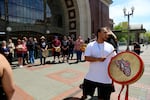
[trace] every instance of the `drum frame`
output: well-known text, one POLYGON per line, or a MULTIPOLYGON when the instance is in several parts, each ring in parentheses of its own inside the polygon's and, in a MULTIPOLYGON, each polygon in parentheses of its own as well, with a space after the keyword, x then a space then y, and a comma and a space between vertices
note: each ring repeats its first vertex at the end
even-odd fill
POLYGON ((115 82, 119 84, 126 85, 132 84, 133 83, 137 81, 138 79, 139 81, 139 79, 142 75, 144 71, 144 64, 141 58, 140 59, 140 55, 139 57, 136 53, 129 51, 123 51, 125 52, 121 52, 119 53, 111 59, 111 60, 108 67, 108 73, 111 79, 115 82), (113 59, 115 59, 118 55, 122 55, 124 53, 128 53, 132 54, 137 57, 140 62, 140 64, 139 68, 140 66, 139 70, 134 77, 127 81, 119 81, 117 80, 113 77, 112 76, 110 72, 111 62, 112 64, 113 59))

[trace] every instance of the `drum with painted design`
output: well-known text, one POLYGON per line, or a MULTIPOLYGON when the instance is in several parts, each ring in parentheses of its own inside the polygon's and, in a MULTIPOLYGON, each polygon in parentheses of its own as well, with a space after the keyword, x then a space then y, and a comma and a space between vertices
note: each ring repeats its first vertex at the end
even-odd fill
POLYGON ((110 78, 115 82, 119 84, 121 84, 126 85, 131 84, 135 82, 140 79, 140 78, 142 75, 144 71, 144 64, 142 60, 139 55, 135 54, 134 52, 128 51, 123 51, 125 52, 118 53, 115 57, 114 56, 111 60, 109 64, 108 71, 110 78))

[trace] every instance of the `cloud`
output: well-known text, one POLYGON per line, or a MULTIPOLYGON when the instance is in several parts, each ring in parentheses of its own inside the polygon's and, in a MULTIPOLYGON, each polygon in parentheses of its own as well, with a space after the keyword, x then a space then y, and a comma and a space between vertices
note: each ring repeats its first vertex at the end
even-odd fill
POLYGON ((130 2, 127 2, 115 5, 112 4, 110 7, 110 15, 113 17, 123 16, 123 8, 127 8, 127 12, 128 10, 130 13, 131 9, 129 8, 134 7, 135 8, 134 13, 136 16, 146 16, 146 15, 150 16, 150 9, 149 11, 150 7, 149 3, 150 5, 150 0, 125 0, 130 2))
POLYGON ((127 18, 124 17, 123 8, 126 8, 129 13, 131 12, 131 7, 134 7, 135 8, 134 13, 132 18, 131 16, 131 21, 132 23, 136 23, 143 24, 143 26, 150 29, 150 7, 149 3, 150 5, 150 0, 114 0, 113 4, 109 6, 111 7, 109 8, 110 18, 111 18, 115 21, 113 22, 117 24, 121 22, 127 21, 127 18))
POLYGON ((145 16, 150 16, 150 9, 149 11, 150 7, 149 3, 150 5, 150 0, 130 0, 132 1, 128 3, 130 4, 128 5, 136 7, 135 8, 135 13, 134 11, 135 16, 142 16, 140 17, 145 16))
POLYGON ((145 22, 143 25, 143 27, 149 31, 150 31, 150 23, 149 22, 145 22))

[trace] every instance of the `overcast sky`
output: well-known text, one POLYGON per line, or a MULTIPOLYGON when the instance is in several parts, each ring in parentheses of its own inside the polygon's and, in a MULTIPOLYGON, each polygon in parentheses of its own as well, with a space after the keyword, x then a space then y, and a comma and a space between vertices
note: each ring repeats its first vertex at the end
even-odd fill
POLYGON ((116 25, 121 22, 127 21, 127 17, 128 16, 124 17, 123 8, 126 8, 129 13, 131 12, 131 7, 134 7, 135 9, 133 15, 134 16, 130 16, 130 22, 131 26, 133 24, 143 24, 143 27, 147 29, 145 30, 150 30, 150 0, 113 0, 113 3, 111 4, 109 10, 110 8, 109 12, 110 10, 110 19, 111 17, 114 21, 115 25, 116 25))

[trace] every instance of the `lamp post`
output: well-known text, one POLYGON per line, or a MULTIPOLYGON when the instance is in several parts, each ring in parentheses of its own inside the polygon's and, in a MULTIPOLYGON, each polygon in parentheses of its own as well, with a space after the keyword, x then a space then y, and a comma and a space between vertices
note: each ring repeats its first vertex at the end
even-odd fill
POLYGON ((50 30, 46 30, 46 34, 50 34, 50 30))
POLYGON ((127 27, 128 34, 127 45, 127 49, 125 50, 130 50, 129 47, 129 38, 130 26, 130 16, 133 15, 134 9, 134 7, 131 7, 131 12, 128 11, 128 13, 126 8, 123 9, 124 15, 125 16, 127 16, 128 20, 128 29, 127 27))
POLYGON ((44 27, 45 25, 44 29, 45 35, 49 34, 49 30, 47 30, 47 25, 46 16, 47 18, 46 10, 47 0, 43 0, 43 5, 44 11, 43 15, 44 19, 44 27))
POLYGON ((12 29, 9 25, 7 28, 6 26, 6 38, 7 42, 9 38, 9 34, 12 30, 12 29))
POLYGON ((8 33, 12 30, 10 29, 12 28, 8 27, 9 23, 9 19, 8 10, 8 0, 4 0, 4 7, 5 11, 4 9, 5 17, 5 28, 6 40, 8 40, 8 36, 9 34, 8 33))

